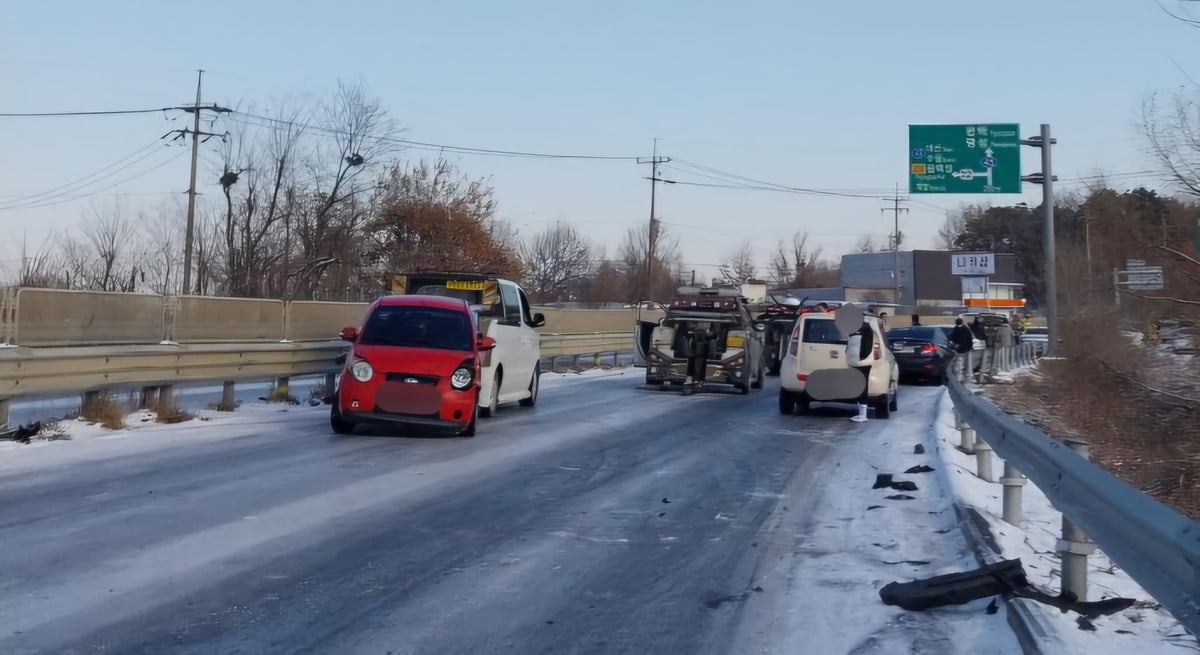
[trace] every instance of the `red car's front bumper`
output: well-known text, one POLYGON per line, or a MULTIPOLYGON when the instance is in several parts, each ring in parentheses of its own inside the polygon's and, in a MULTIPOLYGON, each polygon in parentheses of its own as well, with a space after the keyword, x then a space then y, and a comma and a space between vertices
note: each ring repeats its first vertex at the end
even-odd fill
POLYGON ((377 373, 373 379, 364 383, 347 374, 343 376, 337 399, 339 412, 343 420, 358 424, 409 425, 459 430, 465 429, 474 419, 478 395, 478 386, 474 384, 463 392, 450 387, 449 378, 415 374, 377 373))

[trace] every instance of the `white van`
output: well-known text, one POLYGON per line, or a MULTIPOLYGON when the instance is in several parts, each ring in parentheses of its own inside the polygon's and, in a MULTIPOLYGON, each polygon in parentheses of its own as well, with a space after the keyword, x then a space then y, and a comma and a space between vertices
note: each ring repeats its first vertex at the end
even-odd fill
POLYGON ((844 398, 815 398, 807 390, 807 379, 816 371, 833 369, 850 370, 846 357, 847 339, 836 326, 834 313, 811 312, 801 315, 792 332, 787 352, 781 365, 779 407, 781 414, 806 413, 812 402, 863 403, 873 407, 877 418, 888 418, 890 411, 897 411, 897 393, 899 381, 899 367, 884 338, 878 317, 868 314, 863 317, 874 331, 874 348, 865 392, 861 396, 844 398))
POLYGON ((466 300, 473 308, 480 336, 489 336, 496 340, 496 347, 482 357, 479 402, 480 416, 489 417, 495 414, 501 404, 517 402, 526 407, 536 404, 539 390, 541 362, 540 336, 536 329, 545 325, 544 315, 532 313, 527 295, 517 283, 490 275, 467 273, 417 273, 393 276, 392 293, 449 296, 466 300))

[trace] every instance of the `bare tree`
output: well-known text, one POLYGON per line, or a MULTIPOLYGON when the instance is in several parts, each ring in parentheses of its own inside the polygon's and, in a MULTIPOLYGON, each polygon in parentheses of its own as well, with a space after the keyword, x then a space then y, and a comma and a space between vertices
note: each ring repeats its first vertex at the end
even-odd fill
POLYGON ((739 246, 722 260, 720 267, 720 271, 723 278, 737 284, 744 283, 751 279, 755 278, 757 270, 751 245, 748 240, 744 240, 739 246))
POLYGON ((957 248, 958 239, 962 235, 966 228, 966 221, 962 211, 955 212, 947 212, 945 221, 938 231, 938 242, 941 247, 946 250, 953 250, 957 248))
MULTIPOLYGON (((160 294, 174 294, 179 292, 182 275, 182 255, 181 212, 179 207, 164 203, 158 209, 140 212, 138 224, 145 237, 141 257, 142 267, 145 286, 151 291, 160 294)), ((207 253, 198 247, 195 261, 199 268, 203 268, 202 260, 207 253)), ((203 232, 203 227, 196 230, 198 236, 203 232)))
POLYGON ((1200 122, 1196 118, 1198 109, 1196 101, 1190 96, 1180 93, 1164 104, 1155 94, 1145 101, 1142 110, 1144 131, 1150 146, 1151 153, 1157 160, 1170 181, 1189 195, 1200 197, 1200 122))
POLYGON ((867 234, 860 237, 855 246, 856 252, 863 253, 870 253, 879 252, 881 249, 875 235, 871 235, 867 234))
POLYGON ((559 222, 527 240, 519 247, 525 271, 525 281, 535 300, 540 302, 574 300, 578 294, 581 281, 593 272, 590 243, 570 224, 559 222))
POLYGON ((795 232, 790 243, 780 240, 775 251, 770 258, 769 272, 772 283, 777 286, 806 286, 810 281, 811 273, 817 268, 822 251, 820 246, 810 249, 808 242, 809 236, 807 232, 795 232))
POLYGON ((120 204, 115 202, 109 210, 103 211, 93 208, 91 219, 84 224, 83 231, 87 243, 83 245, 84 252, 75 254, 81 263, 80 271, 85 288, 102 291, 134 291, 140 269, 135 259, 136 250, 134 225, 124 214, 120 204))

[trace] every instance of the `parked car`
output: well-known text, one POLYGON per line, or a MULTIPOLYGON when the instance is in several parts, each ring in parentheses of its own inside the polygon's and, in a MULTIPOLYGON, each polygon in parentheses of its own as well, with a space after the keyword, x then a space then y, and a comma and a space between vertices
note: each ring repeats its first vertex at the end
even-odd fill
POLYGON ((887 341, 896 359, 902 379, 945 382, 954 353, 946 332, 937 327, 913 326, 893 328, 886 333, 887 341))
POLYGON ((873 407, 878 418, 888 418, 891 411, 896 411, 899 369, 895 358, 885 344, 878 317, 868 314, 864 318, 874 332, 874 351, 865 391, 857 397, 815 399, 807 390, 808 378, 817 371, 832 370, 852 371, 845 358, 847 339, 836 326, 834 313, 809 313, 800 316, 792 333, 788 350, 781 367, 781 389, 779 395, 780 414, 807 413, 812 402, 863 403, 873 407))
POLYGON ((480 381, 483 360, 497 345, 493 338, 481 334, 469 303, 462 299, 420 295, 407 296, 387 296, 376 301, 368 310, 362 328, 346 327, 341 337, 353 344, 332 402, 330 421, 334 433, 349 434, 360 424, 423 426, 453 432, 463 436, 475 436, 479 399, 482 389, 480 381))
POLYGON ((1024 343, 1033 343, 1036 356, 1044 355, 1048 347, 1049 337, 1048 327, 1028 327, 1024 333, 1019 336, 1019 342, 1024 343))
POLYGON ((467 301, 475 313, 480 333, 493 338, 496 345, 483 359, 479 380, 480 388, 479 401, 480 417, 494 416, 501 404, 517 402, 526 407, 535 406, 539 393, 541 365, 540 335, 536 329, 546 324, 543 314, 531 312, 531 305, 524 290, 515 282, 484 274, 462 273, 417 273, 393 276, 392 293, 444 296, 467 301))
MULTIPOLYGON (((986 349, 986 343, 983 341, 973 336, 972 340, 973 346, 973 360, 972 364, 974 372, 980 372, 983 361, 983 353, 986 349)), ((934 327, 942 331, 946 338, 949 339, 955 325, 935 325, 930 327, 934 327)))

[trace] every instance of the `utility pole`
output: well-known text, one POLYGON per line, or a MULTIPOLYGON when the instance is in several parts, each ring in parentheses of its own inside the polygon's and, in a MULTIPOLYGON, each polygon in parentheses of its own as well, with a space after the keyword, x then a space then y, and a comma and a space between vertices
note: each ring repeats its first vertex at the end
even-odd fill
POLYGON ((655 137, 651 158, 638 158, 637 163, 642 164, 652 164, 652 175, 648 178, 651 182, 650 220, 648 232, 648 242, 646 268, 646 280, 645 299, 652 301, 654 268, 656 257, 656 250, 659 228, 659 222, 656 216, 655 206, 656 200, 656 186, 658 182, 675 183, 671 180, 666 180, 659 177, 659 164, 670 162, 670 157, 658 157, 657 152, 657 144, 659 139, 655 137))
MULTIPOLYGON (((218 114, 231 112, 230 109, 213 105, 205 107, 201 106, 202 70, 198 70, 195 105, 179 107, 177 109, 194 114, 193 128, 190 132, 192 143, 192 150, 186 224, 183 276, 181 294, 186 295, 191 293, 192 256, 194 243, 196 191, 196 184, 198 157, 198 149, 202 136, 204 141, 213 136, 225 136, 200 131, 201 112, 207 110, 218 114)), ((178 134, 177 138, 188 135, 189 130, 174 130, 178 134)))
POLYGON ((1057 341, 1058 337, 1056 255, 1053 182, 1057 179, 1052 173, 1051 158, 1051 146, 1057 143, 1056 139, 1052 138, 1049 124, 1041 124, 1039 136, 1021 140, 1020 145, 1041 148, 1042 172, 1021 177, 1022 181, 1041 184, 1043 189, 1043 239, 1044 261, 1043 292, 1047 317, 1048 341, 1045 357, 1057 357, 1057 341))
POLYGON ((907 208, 901 207, 900 203, 909 199, 906 197, 902 197, 899 193, 899 188, 897 183, 895 192, 892 198, 893 206, 880 209, 881 213, 892 212, 894 220, 894 231, 892 235, 892 247, 894 255, 894 268, 895 302, 898 307, 901 303, 900 250, 902 236, 899 229, 899 215, 911 211, 907 208))

